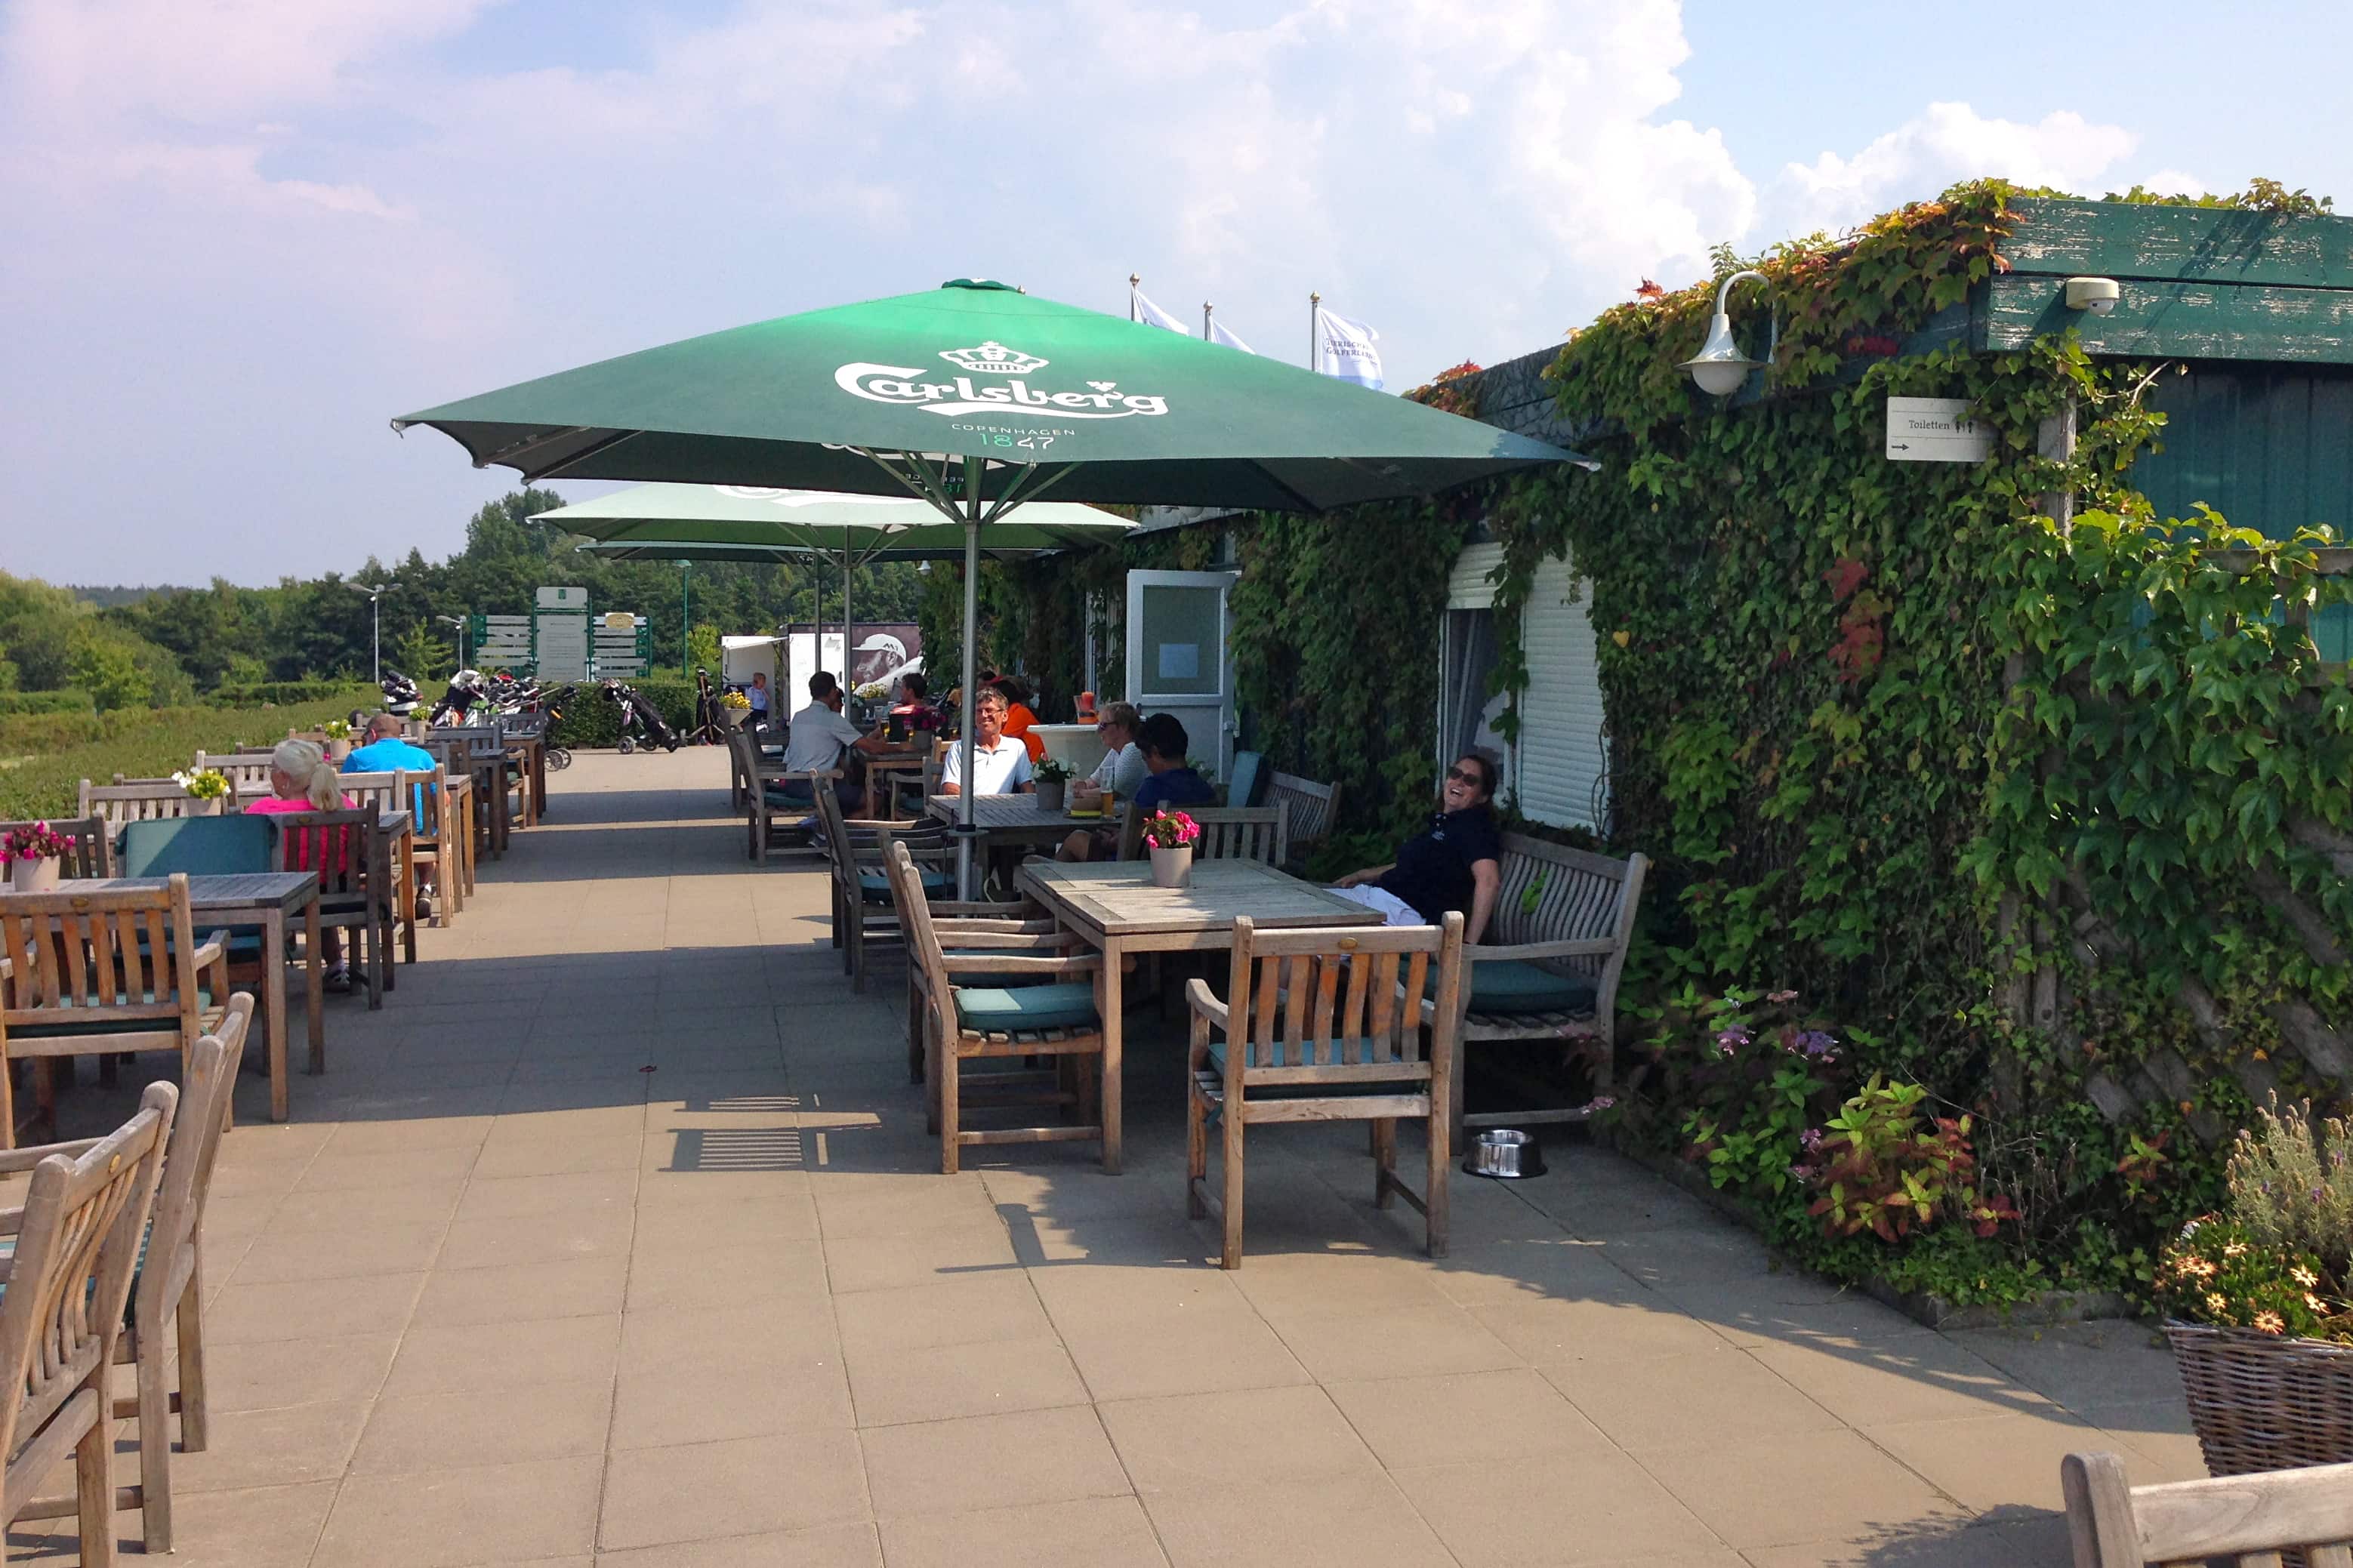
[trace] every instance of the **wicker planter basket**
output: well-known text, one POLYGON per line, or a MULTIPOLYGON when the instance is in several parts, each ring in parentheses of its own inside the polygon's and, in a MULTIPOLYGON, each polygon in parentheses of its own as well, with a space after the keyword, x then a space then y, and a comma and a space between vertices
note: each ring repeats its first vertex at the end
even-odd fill
POLYGON ((2169 1321, 2166 1325, 2207 1468, 2215 1477, 2353 1461, 2353 1347, 2314 1339, 2271 1336, 2251 1329, 2217 1327, 2169 1321))

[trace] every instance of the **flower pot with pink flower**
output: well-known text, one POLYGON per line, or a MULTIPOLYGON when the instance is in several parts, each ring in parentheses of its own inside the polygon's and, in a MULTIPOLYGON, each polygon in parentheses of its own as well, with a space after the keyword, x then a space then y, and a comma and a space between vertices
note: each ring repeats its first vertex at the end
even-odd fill
POLYGON ((6 860, 9 889, 17 892, 42 892, 53 889, 59 880, 61 858, 76 847, 76 836, 58 831, 46 821, 12 828, 0 837, 0 858, 6 860))
POLYGON ((1200 836, 1199 825, 1185 812, 1160 810, 1142 824, 1143 841, 1149 847, 1154 886, 1176 889, 1188 886, 1195 847, 1200 836))

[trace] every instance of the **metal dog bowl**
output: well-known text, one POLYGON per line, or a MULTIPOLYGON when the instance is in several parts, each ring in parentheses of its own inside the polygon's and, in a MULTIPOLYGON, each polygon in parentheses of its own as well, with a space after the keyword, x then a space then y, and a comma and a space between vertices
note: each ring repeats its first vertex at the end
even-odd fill
POLYGON ((1539 1146, 1532 1134, 1515 1130, 1496 1129, 1480 1132, 1471 1142, 1461 1163, 1465 1173, 1506 1181, 1543 1175, 1546 1169, 1539 1146))

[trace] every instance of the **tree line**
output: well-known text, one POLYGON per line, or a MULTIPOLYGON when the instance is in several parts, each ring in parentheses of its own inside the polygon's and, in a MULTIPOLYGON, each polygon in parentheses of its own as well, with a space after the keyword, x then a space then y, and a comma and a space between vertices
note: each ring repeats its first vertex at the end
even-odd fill
MULTIPOLYGON (((580 552, 581 539, 534 518, 565 502, 553 491, 525 487, 480 508, 469 521, 465 547, 443 562, 427 562, 417 549, 390 564, 372 553, 359 571, 246 588, 216 576, 207 587, 77 591, 0 573, 0 693, 85 692, 99 710, 184 704, 213 694, 268 683, 366 679, 372 667, 371 604, 352 584, 394 584, 381 597, 383 662, 424 682, 445 678, 458 667, 457 632, 436 617, 529 614, 539 586, 585 586, 596 609, 647 616, 655 671, 681 669, 683 637, 691 626, 698 654, 714 654, 717 636, 768 631, 786 622, 839 618, 841 584, 839 565, 699 563, 684 573, 675 562, 617 562, 580 552)), ((914 566, 892 563, 858 569, 853 577, 854 610, 861 621, 913 621, 920 581, 914 566)))

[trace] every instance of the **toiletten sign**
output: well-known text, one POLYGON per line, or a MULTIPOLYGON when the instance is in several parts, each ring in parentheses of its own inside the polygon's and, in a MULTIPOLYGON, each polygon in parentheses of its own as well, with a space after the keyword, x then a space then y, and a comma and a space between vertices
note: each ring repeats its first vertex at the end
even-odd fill
POLYGON ((1885 458, 1897 461, 1971 462, 1982 461, 1991 456, 1992 436, 1989 426, 1970 418, 1968 400, 1890 396, 1886 401, 1885 458))

